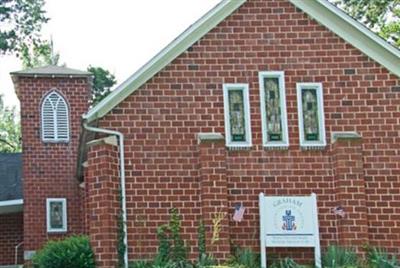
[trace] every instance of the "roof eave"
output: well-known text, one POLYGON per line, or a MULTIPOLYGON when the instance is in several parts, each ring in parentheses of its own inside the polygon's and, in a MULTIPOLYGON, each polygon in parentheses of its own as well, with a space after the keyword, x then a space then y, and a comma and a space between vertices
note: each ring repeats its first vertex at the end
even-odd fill
POLYGON ((51 74, 53 73, 45 74, 22 74, 15 72, 13 72, 9 74, 13 77, 35 77, 33 78, 41 77, 60 78, 66 77, 67 78, 84 78, 93 76, 93 74, 56 74, 58 73, 51 74))
POLYGON ((83 119, 89 123, 96 119, 101 118, 127 97, 135 91, 172 61, 196 42, 231 14, 243 4, 247 1, 245 0, 237 0, 233 1, 229 0, 223 0, 223 1, 201 18, 173 41, 140 69, 114 90, 102 101, 87 113, 83 115, 83 119))
POLYGON ((3 214, 13 213, 22 212, 23 210, 23 199, 15 199, 17 200, 12 200, 0 201, 0 215, 3 214))
POLYGON ((400 77, 400 50, 399 50, 388 43, 383 39, 371 31, 362 24, 355 20, 344 12, 327 1, 325 0, 309 1, 289 0, 293 5, 302 10, 311 17, 355 47, 371 58, 385 67, 391 72, 399 77, 400 77))

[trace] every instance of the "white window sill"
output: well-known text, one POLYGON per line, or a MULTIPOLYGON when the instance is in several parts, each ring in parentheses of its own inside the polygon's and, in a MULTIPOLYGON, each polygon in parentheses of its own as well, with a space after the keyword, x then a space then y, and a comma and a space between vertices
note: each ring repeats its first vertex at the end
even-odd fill
POLYGON ((324 150, 326 147, 326 143, 310 143, 308 144, 301 144, 300 147, 302 150, 309 151, 317 151, 324 150))
POLYGON ((268 144, 264 144, 263 146, 264 150, 275 150, 280 151, 287 150, 289 149, 289 145, 284 143, 273 143, 275 144, 270 143, 268 144))
POLYGON ((242 151, 249 150, 253 147, 252 146, 251 144, 247 145, 227 145, 226 148, 230 151, 242 151))

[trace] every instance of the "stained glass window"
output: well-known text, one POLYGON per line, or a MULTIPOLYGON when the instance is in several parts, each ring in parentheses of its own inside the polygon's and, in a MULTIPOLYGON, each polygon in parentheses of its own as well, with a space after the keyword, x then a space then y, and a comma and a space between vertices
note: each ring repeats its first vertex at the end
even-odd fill
POLYGON ((284 71, 265 71, 259 73, 260 96, 262 123, 262 129, 263 143, 264 147, 281 149, 285 149, 289 147, 287 124, 286 107, 285 88, 284 71))
POLYGON ((54 229, 58 229, 63 227, 63 221, 62 217, 63 213, 63 207, 62 202, 51 202, 50 205, 50 228, 54 229))
POLYGON ((319 135, 318 112, 318 105, 316 89, 308 89, 304 88, 302 91, 302 96, 303 118, 303 125, 304 131, 305 137, 304 135, 305 140, 310 141, 314 141, 319 140, 319 135))
POLYGON ((265 86, 265 101, 266 119, 267 129, 268 141, 282 141, 282 129, 281 116, 280 101, 279 82, 278 78, 265 78, 264 82, 265 86))
POLYGON ((299 125, 300 146, 304 149, 323 149, 326 145, 324 115, 323 102, 322 87, 322 83, 297 83, 297 99, 298 103, 299 125))
POLYGON ((251 146, 251 139, 250 118, 248 84, 223 84, 224 102, 225 124, 225 136, 227 147, 232 148, 246 148, 251 146))
POLYGON ((66 199, 64 198, 49 198, 48 197, 46 207, 47 205, 47 231, 50 232, 66 232, 67 230, 67 212, 66 199))
POLYGON ((231 140, 234 141, 245 141, 246 135, 245 126, 244 105, 243 98, 243 94, 242 90, 230 90, 228 94, 229 94, 229 110, 230 116, 231 140))

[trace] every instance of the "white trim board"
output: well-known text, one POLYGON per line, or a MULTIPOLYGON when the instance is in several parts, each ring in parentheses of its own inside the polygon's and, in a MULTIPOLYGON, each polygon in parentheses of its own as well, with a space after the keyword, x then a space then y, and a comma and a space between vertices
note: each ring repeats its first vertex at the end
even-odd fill
POLYGON ((4 214, 22 212, 23 210, 23 199, 18 199, 14 200, 0 201, 0 214, 4 214))
MULTIPOLYGON (((245 0, 224 0, 180 35, 153 58, 114 90, 104 99, 87 113, 83 115, 83 120, 89 123, 103 117, 116 106, 140 87, 181 54, 235 11, 247 1, 245 0)), ((385 67, 394 74, 400 77, 400 51, 372 32, 367 28, 330 3, 326 0, 288 0, 294 5, 336 34, 354 46, 368 56, 385 67)))

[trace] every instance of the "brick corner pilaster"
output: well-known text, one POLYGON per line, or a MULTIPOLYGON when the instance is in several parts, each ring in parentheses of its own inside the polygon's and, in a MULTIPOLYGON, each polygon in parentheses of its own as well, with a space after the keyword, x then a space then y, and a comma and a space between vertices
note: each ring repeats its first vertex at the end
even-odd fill
POLYGON ((333 133, 332 140, 332 149, 334 166, 336 193, 337 205, 344 209, 345 215, 338 218, 338 242, 340 246, 349 247, 353 248, 359 253, 363 253, 363 247, 368 241, 368 225, 366 201, 365 182, 364 177, 362 149, 362 138, 356 133, 343 132, 333 133))
POLYGON ((119 210, 119 202, 118 155, 118 148, 106 142, 96 142, 90 144, 85 181, 87 189, 87 196, 88 230, 91 244, 95 255, 97 267, 117 267, 118 260, 117 247, 117 221, 119 210))
POLYGON ((220 261, 227 259, 230 254, 229 232, 228 209, 228 194, 226 172, 226 152, 224 138, 220 133, 199 133, 198 138, 201 184, 201 198, 202 214, 206 230, 206 243, 207 251, 215 258, 220 261), (218 237, 216 235, 215 228, 216 222, 221 215, 224 217, 220 218, 218 237))

